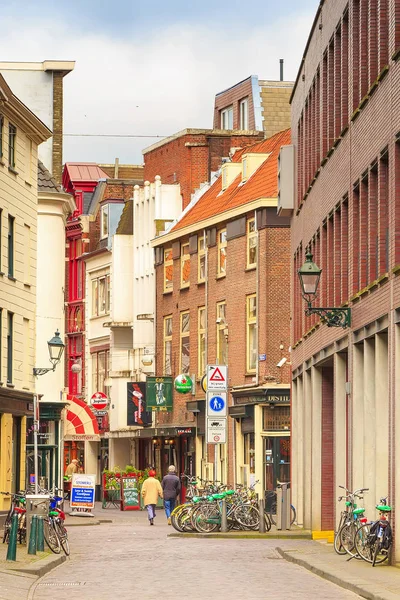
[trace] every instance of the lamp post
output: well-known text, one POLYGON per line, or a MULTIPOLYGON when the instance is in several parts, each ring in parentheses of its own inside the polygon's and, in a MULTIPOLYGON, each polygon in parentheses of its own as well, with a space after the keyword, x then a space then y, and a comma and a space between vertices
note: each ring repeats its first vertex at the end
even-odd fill
MULTIPOLYGON (((51 371, 55 371, 56 366, 60 362, 65 346, 60 337, 59 331, 57 330, 53 338, 48 341, 49 359, 52 364, 52 367, 44 368, 33 368, 33 374, 37 377, 51 371)), ((34 466, 35 488, 35 494, 38 494, 38 441, 39 419, 39 404, 36 392, 33 397, 33 411, 34 415, 33 420, 34 454, 34 466)))
POLYGON ((303 299, 307 301, 307 307, 305 311, 306 317, 314 314, 318 314, 323 322, 329 327, 340 327, 345 328, 351 325, 351 309, 347 307, 343 308, 327 307, 313 307, 311 303, 315 300, 322 270, 313 261, 313 256, 310 252, 306 252, 306 261, 298 271, 298 274, 301 286, 303 299))

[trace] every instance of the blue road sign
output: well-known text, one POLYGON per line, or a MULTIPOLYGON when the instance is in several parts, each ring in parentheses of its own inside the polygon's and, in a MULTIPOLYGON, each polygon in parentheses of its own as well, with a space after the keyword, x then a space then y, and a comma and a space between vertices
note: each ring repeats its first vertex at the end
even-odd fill
POLYGON ((212 396, 209 400, 209 406, 211 411, 214 412, 219 413, 223 411, 225 407, 225 401, 221 396, 215 395, 216 396, 212 396))

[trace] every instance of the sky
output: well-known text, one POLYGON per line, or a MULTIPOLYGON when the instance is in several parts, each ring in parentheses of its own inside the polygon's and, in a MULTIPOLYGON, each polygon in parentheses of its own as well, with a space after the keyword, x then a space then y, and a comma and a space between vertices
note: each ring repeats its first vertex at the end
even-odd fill
POLYGON ((261 79, 279 79, 279 58, 285 59, 284 79, 295 80, 319 0, 259 0, 218 2, 214 0, 120 0, 116 2, 101 0, 9 0, 2 8, 2 34, 0 38, 0 61, 76 60, 75 70, 64 78, 64 133, 80 135, 64 137, 64 161, 83 161, 112 163, 117 156, 121 163, 139 164, 143 163, 142 150, 160 139, 155 136, 167 136, 186 128, 212 128, 214 95, 251 75, 257 75, 261 79), (90 137, 86 134, 96 134, 141 137, 90 137))

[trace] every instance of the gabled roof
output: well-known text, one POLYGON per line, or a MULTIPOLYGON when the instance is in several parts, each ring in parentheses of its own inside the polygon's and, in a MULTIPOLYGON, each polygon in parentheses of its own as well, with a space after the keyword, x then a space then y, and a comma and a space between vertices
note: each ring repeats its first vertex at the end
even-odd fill
POLYGON ((186 212, 168 233, 169 234, 200 223, 205 220, 220 214, 223 221, 223 213, 262 198, 277 198, 278 192, 278 157, 281 146, 291 144, 291 130, 287 129, 274 135, 268 139, 246 147, 235 153, 231 162, 240 162, 244 154, 252 153, 269 154, 268 157, 243 185, 242 178, 239 174, 225 191, 221 192, 221 177, 213 184, 190 210, 186 212))
POLYGON ((64 165, 68 171, 70 180, 74 182, 83 181, 91 181, 96 182, 100 179, 107 179, 108 177, 107 173, 100 168, 96 163, 69 162, 64 165))

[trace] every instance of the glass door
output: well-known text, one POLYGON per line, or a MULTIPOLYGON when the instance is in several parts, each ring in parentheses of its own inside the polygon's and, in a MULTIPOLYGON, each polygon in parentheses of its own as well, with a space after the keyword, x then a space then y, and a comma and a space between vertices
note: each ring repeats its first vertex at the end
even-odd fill
POLYGON ((286 482, 290 481, 290 436, 271 436, 264 438, 264 475, 265 491, 274 491, 278 482, 286 482))

